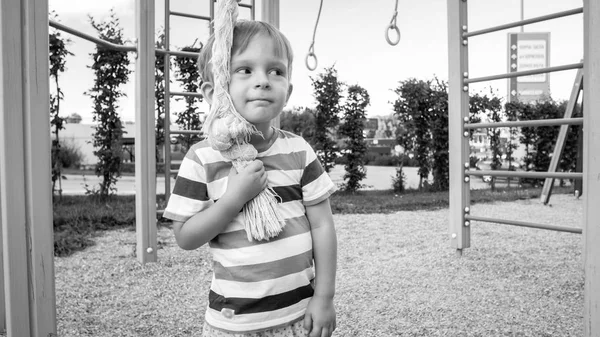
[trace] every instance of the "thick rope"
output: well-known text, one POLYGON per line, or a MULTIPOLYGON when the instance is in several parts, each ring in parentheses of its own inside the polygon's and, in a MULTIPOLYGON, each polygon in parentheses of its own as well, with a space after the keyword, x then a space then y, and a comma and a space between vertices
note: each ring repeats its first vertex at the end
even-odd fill
MULTIPOLYGON (((237 171, 241 170, 252 161, 256 159, 257 151, 249 142, 251 134, 260 133, 253 125, 245 120, 236 110, 229 94, 231 50, 233 42, 233 32, 238 13, 238 0, 219 0, 216 7, 214 23, 214 34, 215 38, 212 50, 213 55, 210 61, 212 65, 214 87, 213 100, 210 111, 204 123, 203 130, 212 148, 220 152, 225 158, 230 160, 237 171)), ((269 187, 245 204, 243 209, 245 230, 249 241, 258 240, 267 240, 278 235, 282 231, 285 221, 278 211, 276 193, 269 187)))

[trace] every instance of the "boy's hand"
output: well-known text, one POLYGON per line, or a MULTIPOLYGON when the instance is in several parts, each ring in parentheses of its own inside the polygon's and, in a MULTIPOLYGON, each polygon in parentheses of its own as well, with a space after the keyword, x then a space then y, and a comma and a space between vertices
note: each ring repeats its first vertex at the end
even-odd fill
POLYGON ((267 187, 267 174, 264 168, 262 161, 258 160, 254 160, 239 172, 232 166, 228 179, 227 193, 234 197, 239 199, 242 203, 242 205, 256 196, 267 187))
POLYGON ((313 296, 309 302, 306 311, 304 321, 304 327, 309 333, 309 337, 330 337, 336 328, 336 316, 332 298, 328 298, 319 296, 313 296))

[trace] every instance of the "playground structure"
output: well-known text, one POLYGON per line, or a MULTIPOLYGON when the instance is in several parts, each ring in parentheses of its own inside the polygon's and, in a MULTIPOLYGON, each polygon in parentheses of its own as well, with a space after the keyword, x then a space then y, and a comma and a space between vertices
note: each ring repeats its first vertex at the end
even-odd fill
MULTIPOLYGON (((467 0, 448 0, 450 149, 455 155, 450 156, 450 244, 460 252, 470 246, 470 221, 486 221, 541 228, 580 232, 584 234, 585 301, 584 336, 600 336, 600 215, 600 137, 600 96, 590 94, 600 90, 600 2, 593 0, 584 0, 583 8, 472 32, 467 29, 467 0), (583 69, 585 115, 582 122, 584 126, 584 160, 583 173, 522 173, 498 171, 469 171, 468 129, 488 127, 481 124, 468 124, 469 83, 576 68, 583 69), (468 39, 477 35, 582 12, 584 19, 584 61, 571 65, 477 78, 468 78, 468 39), (582 178, 585 187, 583 195, 584 209, 583 230, 546 226, 473 216, 469 209, 469 177, 478 175, 569 178, 582 178)), ((0 298, 0 329, 6 325, 8 336, 35 337, 56 335, 56 305, 55 301, 52 226, 52 193, 49 181, 50 163, 48 63, 48 0, 8 0, 0 2, 0 139, 0 213, 2 227, 0 298)), ((154 54, 185 55, 168 49, 168 32, 165 51, 154 50, 154 0, 136 0, 136 46, 117 46, 94 38, 54 23, 55 27, 104 46, 136 53, 136 210, 137 256, 141 263, 156 261, 156 214, 154 136, 153 100, 154 54)), ((262 0, 262 19, 278 26, 279 0, 262 0)), ((165 24, 168 28, 168 15, 202 18, 170 11, 166 0, 165 24)), ((539 126, 579 123, 560 120, 540 122, 539 126)), ((529 122, 511 122, 510 126, 522 126, 529 122)), ((181 94, 167 91, 167 97, 181 94)))

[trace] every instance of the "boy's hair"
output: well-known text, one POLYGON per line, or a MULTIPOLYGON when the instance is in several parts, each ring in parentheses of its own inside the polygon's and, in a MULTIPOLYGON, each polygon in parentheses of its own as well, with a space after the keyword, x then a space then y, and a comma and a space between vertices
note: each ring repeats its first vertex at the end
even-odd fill
MULTIPOLYGON (((233 35, 233 39, 231 55, 235 55, 246 50, 251 39, 260 35, 264 35, 272 39, 274 43, 276 56, 283 56, 287 57, 288 63, 288 77, 291 78, 293 55, 292 49, 288 39, 283 34, 281 31, 270 24, 262 21, 238 20, 235 24, 233 35)), ((202 82, 213 82, 213 77, 211 64, 212 54, 212 50, 214 43, 214 34, 211 34, 209 39, 200 52, 198 59, 198 66, 202 82)))

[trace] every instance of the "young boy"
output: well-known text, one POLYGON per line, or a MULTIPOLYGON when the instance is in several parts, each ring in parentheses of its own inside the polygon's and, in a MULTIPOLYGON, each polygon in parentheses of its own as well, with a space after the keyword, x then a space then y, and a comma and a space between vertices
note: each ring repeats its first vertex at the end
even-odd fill
MULTIPOLYGON (((337 326, 333 301, 335 289, 337 241, 328 197, 335 191, 335 186, 320 164, 313 150, 303 138, 272 127, 270 122, 280 114, 292 91, 290 80, 293 56, 289 41, 280 31, 267 23, 255 21, 238 21, 234 27, 231 55, 231 74, 229 93, 237 111, 265 136, 253 135, 250 142, 258 151, 257 159, 237 173, 231 163, 204 141, 195 144, 188 152, 180 167, 178 176, 164 216, 173 220, 173 228, 177 243, 182 249, 193 250, 208 243, 213 259, 213 276, 202 336, 300 336, 321 337, 330 336, 337 326), (278 236, 267 241, 249 241, 244 230, 243 205, 269 185, 280 197, 277 207, 287 223, 278 236)), ((201 90, 210 105, 213 92, 212 75, 210 62, 214 37, 211 37, 199 56, 199 66, 203 81, 201 90)))

